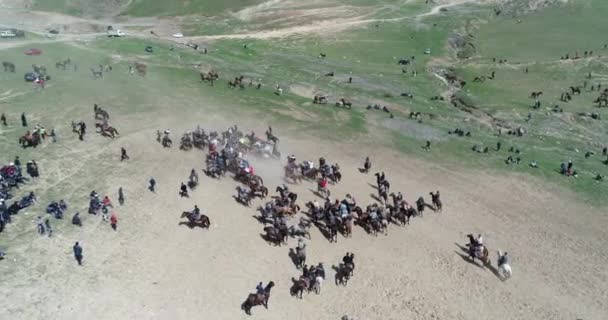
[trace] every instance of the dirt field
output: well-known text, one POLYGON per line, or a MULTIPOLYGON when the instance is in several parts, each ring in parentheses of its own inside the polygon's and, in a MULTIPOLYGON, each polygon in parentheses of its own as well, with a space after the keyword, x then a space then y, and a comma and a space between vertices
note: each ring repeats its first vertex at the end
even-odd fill
MULTIPOLYGON (((189 169, 202 167, 202 153, 165 150, 153 140, 153 129, 160 123, 122 119, 116 124, 142 129, 111 143, 95 138, 82 152, 98 149, 114 149, 127 144, 131 158, 127 164, 116 162, 108 180, 113 189, 98 192, 115 194, 118 186, 125 187, 127 205, 119 210, 119 232, 112 232, 108 225, 93 217, 86 217, 85 226, 75 239, 59 234, 50 239, 43 237, 23 247, 26 258, 20 261, 4 260, 0 268, 19 270, 5 281, 0 293, 7 298, 2 317, 81 319, 87 317, 102 319, 189 319, 201 316, 222 319, 247 318, 238 306, 258 282, 272 280, 277 283, 270 301, 270 309, 254 308, 252 319, 337 319, 345 313, 359 319, 602 319, 608 312, 605 305, 606 262, 605 233, 606 216, 575 202, 560 190, 542 191, 540 185, 524 183, 516 176, 504 178, 431 166, 369 146, 325 145, 312 141, 283 138, 284 152, 294 153, 300 158, 323 156, 342 165, 344 181, 332 189, 333 195, 341 197, 350 192, 363 204, 371 202, 373 176, 360 174, 357 169, 366 150, 373 159, 373 169, 385 171, 395 190, 400 190, 409 199, 436 189, 441 189, 445 208, 442 214, 428 213, 405 228, 391 226, 387 236, 374 237, 357 228, 352 239, 340 238, 338 244, 329 244, 316 229, 309 244, 309 262, 324 262, 328 269, 348 251, 356 253, 357 271, 347 287, 335 287, 331 270, 320 295, 308 294, 301 302, 289 295, 290 279, 299 275, 288 256, 288 248, 297 244, 293 238, 287 247, 271 247, 260 236, 262 227, 253 217, 255 209, 241 207, 232 200, 236 183, 229 178, 219 181, 204 178, 190 199, 178 199, 177 187, 187 176, 189 169), (514 277, 503 284, 492 272, 469 263, 457 245, 466 243, 466 233, 483 233, 490 251, 506 250, 512 254, 514 277), (196 202, 209 215, 213 224, 209 231, 178 226, 180 211, 191 209, 196 202), (71 256, 71 244, 80 240, 84 248, 85 264, 79 268, 71 256), (158 182, 158 194, 152 194, 144 187, 152 174, 158 182)), ((280 183, 281 162, 253 159, 256 168, 270 188, 280 183)), ((313 200, 312 183, 293 186, 303 201, 313 200)), ((180 119, 174 118, 162 124, 178 132, 180 119)), ((224 121, 213 119, 215 126, 224 121)))
MULTIPOLYGON (((118 186, 125 188, 126 205, 115 209, 120 219, 116 233, 99 217, 84 214, 84 227, 75 232, 56 232, 52 238, 21 236, 12 224, 1 236, 11 239, 7 258, 0 262, 1 284, 0 319, 274 319, 333 320, 347 314, 358 320, 451 319, 512 319, 601 320, 608 318, 608 253, 607 214, 582 202, 566 190, 550 186, 527 175, 496 175, 473 168, 449 167, 426 163, 407 155, 372 144, 324 142, 313 136, 283 134, 290 125, 270 123, 280 138, 282 155, 295 154, 299 161, 321 157, 340 164, 344 177, 340 184, 330 187, 333 198, 353 194, 361 206, 373 203, 375 176, 358 173, 366 155, 372 157, 372 172, 384 171, 391 183, 391 191, 401 191, 411 203, 421 194, 429 201, 428 192, 440 189, 444 206, 443 213, 425 212, 424 218, 414 218, 408 227, 389 226, 388 235, 375 237, 356 227, 352 238, 339 237, 338 243, 329 243, 315 227, 307 244, 308 263, 324 262, 328 276, 320 295, 308 294, 301 300, 290 296, 291 279, 300 275, 287 254, 298 242, 292 238, 288 246, 274 247, 261 239, 262 225, 253 218, 261 199, 248 208, 234 202, 236 182, 229 177, 216 181, 203 175, 204 154, 197 150, 188 152, 164 149, 154 141, 156 129, 171 128, 175 142, 181 133, 200 123, 203 128, 223 130, 235 121, 197 111, 180 112, 168 108, 158 113, 114 117, 111 122, 126 133, 112 141, 90 133, 86 143, 79 143, 66 129, 54 158, 40 159, 42 182, 24 188, 51 192, 64 184, 80 190, 77 196, 83 200, 69 209, 67 218, 84 206, 91 187, 116 201, 118 186), (482 233, 495 267, 497 250, 509 251, 514 277, 503 283, 490 269, 471 263, 461 249, 468 233, 482 233), (268 308, 255 307, 250 318, 239 307, 259 282, 275 281, 268 308), (356 271, 347 287, 335 286, 333 268, 347 251, 355 253, 356 271), (179 224, 181 211, 191 210, 196 203, 211 220, 210 230, 192 229, 179 224), (188 200, 178 197, 178 188, 193 167, 199 171, 201 183, 188 200), (79 240, 84 250, 84 266, 78 267, 72 255, 72 245, 79 240), (156 194, 146 190, 147 182, 152 175, 158 182, 156 194), (131 159, 120 163, 117 150, 126 146, 131 159), (61 168, 71 168, 74 174, 64 176, 61 168)), ((250 158, 271 193, 282 180, 284 161, 250 158)), ((239 36, 264 39, 325 30, 328 25, 321 24, 239 36)), ((44 202, 16 216, 20 227, 36 229, 31 220, 43 210, 44 202)), ((315 199, 315 184, 307 182, 289 187, 299 194, 299 204, 315 199)), ((237 123, 246 133, 254 129, 260 136, 267 124, 265 119, 240 119, 237 123)), ((295 95, 310 96, 315 87, 297 86, 289 88, 295 95)), ((334 23, 340 29, 370 22, 355 19, 334 23)), ((48 150, 23 151, 30 158, 48 150)), ((32 29, 42 31, 46 26, 33 23, 32 29)), ((73 110, 90 109, 89 101, 73 110)), ((469 1, 442 1, 446 6, 469 1)), ((49 110, 39 109, 38 113, 52 116, 49 110)), ((2 157, 3 163, 13 158, 13 154, 2 157)), ((171 102, 159 97, 158 105, 171 102)), ((64 41, 71 41, 70 34, 62 36, 64 41)), ((302 113, 301 118, 319 117, 302 113)), ((51 15, 53 24, 61 16, 51 15)), ((427 14, 438 13, 438 6, 427 14)), ((249 17, 250 11, 238 12, 249 17)))

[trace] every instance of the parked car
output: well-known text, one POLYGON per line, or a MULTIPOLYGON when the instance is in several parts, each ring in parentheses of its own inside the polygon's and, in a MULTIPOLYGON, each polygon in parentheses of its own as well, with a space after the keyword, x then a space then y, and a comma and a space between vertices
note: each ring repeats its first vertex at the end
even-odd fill
POLYGON ((17 36, 13 31, 9 30, 3 30, 1 31, 0 32, 0 38, 13 38, 17 36))
POLYGON ((182 38, 184 35, 181 33, 176 33, 172 35, 173 37, 178 38, 182 38))
POLYGON ((153 51, 153 47, 151 46, 146 46, 145 49, 146 52, 152 53, 153 51))
POLYGON ((114 30, 112 29, 107 31, 108 37, 121 37, 125 36, 124 32, 118 29, 114 30))
POLYGON ((36 48, 32 48, 25 51, 26 56, 27 55, 38 55, 42 54, 42 50, 36 48))

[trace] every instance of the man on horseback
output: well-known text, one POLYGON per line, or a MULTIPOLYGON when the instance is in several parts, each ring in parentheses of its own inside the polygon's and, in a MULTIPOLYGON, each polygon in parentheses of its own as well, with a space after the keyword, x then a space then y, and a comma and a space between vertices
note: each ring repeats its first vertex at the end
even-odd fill
POLYGON ((200 218, 200 210, 196 204, 192 212, 191 213, 190 217, 189 217, 191 221, 198 221, 200 218))
POLYGON ((184 197, 188 198, 189 197, 188 190, 187 186, 182 182, 180 188, 179 196, 184 197))
POLYGON ((505 254, 500 255, 498 261, 498 266, 499 268, 505 264, 509 264, 509 260, 508 253, 506 252, 503 253, 505 254))

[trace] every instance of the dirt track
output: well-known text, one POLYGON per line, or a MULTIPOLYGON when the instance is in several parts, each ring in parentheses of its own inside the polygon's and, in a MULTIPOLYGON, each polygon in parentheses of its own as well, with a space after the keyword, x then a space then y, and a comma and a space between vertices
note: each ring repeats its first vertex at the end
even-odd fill
MULTIPOLYGON (((246 319, 238 306, 259 281, 274 280, 277 284, 270 302, 270 311, 255 307, 253 319, 336 319, 346 312, 361 319, 503 319, 506 314, 509 319, 601 319, 608 311, 605 305, 606 262, 605 235, 606 216, 574 202, 566 194, 540 191, 540 186, 523 182, 518 177, 498 178, 481 173, 457 172, 424 164, 390 152, 369 149, 376 170, 385 170, 395 190, 401 190, 409 201, 434 189, 441 189, 445 206, 443 214, 427 213, 423 219, 415 219, 409 227, 390 227, 389 235, 376 238, 357 228, 352 239, 340 238, 338 244, 329 244, 317 230, 313 231, 308 253, 310 263, 324 262, 328 269, 347 251, 355 252, 357 265, 356 275, 346 288, 333 286, 331 270, 320 295, 309 294, 301 301, 289 296, 290 279, 299 274, 288 257, 288 247, 271 247, 259 237, 262 227, 253 217, 255 208, 245 208, 235 203, 232 197, 236 183, 230 179, 218 181, 202 177, 202 186, 194 192, 191 199, 178 199, 177 188, 191 168, 202 168, 201 153, 163 150, 153 139, 153 131, 160 123, 122 118, 116 123, 120 127, 131 127, 131 133, 109 144, 96 137, 82 150, 115 149, 128 144, 132 161, 116 165, 116 174, 107 177, 112 186, 122 185, 127 193, 127 206, 119 209, 119 231, 115 233, 97 217, 87 217, 86 224, 77 239, 58 234, 53 238, 40 238, 24 249, 31 253, 25 261, 3 261, 5 265, 17 263, 20 271, 3 285, 0 291, 11 307, 0 312, 20 318, 105 319, 163 319, 168 318, 191 319, 201 315, 219 319, 246 319), (482 232, 493 255, 499 249, 510 251, 515 276, 504 284, 491 272, 465 261, 457 244, 465 244, 465 234, 482 232), (196 202, 211 216, 212 226, 208 232, 177 225, 181 211, 191 209, 196 202), (75 240, 82 241, 85 251, 85 267, 79 268, 71 258, 70 246, 75 240), (149 175, 155 175, 160 191, 155 196, 144 188, 149 175)), ((373 176, 357 173, 363 155, 348 146, 323 145, 307 140, 293 140, 282 136, 283 144, 301 159, 321 155, 341 164, 345 177, 343 182, 331 190, 336 197, 351 193, 363 204, 371 203, 373 176)), ((270 188, 280 183, 281 163, 270 160, 252 160, 270 188)), ((304 201, 313 200, 311 182, 293 187, 304 201)), ((161 125, 181 133, 179 117, 174 114, 170 124, 165 119, 161 125)), ((215 118, 211 123, 217 125, 223 121, 215 118)), ((295 247, 296 240, 290 240, 289 247, 295 247)))

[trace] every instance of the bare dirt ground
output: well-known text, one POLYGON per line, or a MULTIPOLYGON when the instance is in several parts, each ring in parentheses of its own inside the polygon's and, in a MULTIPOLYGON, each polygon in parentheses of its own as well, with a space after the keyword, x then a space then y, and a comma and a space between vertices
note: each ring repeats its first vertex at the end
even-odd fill
MULTIPOLYGON (((117 233, 98 217, 85 216, 85 226, 75 234, 58 232, 51 238, 42 237, 14 247, 8 258, 0 263, 2 277, 0 319, 248 319, 238 307, 258 282, 272 280, 277 283, 270 300, 270 310, 254 307, 252 319, 336 319, 345 314, 364 319, 604 319, 608 316, 608 282, 607 215, 576 200, 563 190, 554 190, 526 176, 498 177, 469 168, 446 168, 424 163, 389 150, 378 149, 372 142, 350 141, 342 144, 324 143, 311 137, 286 137, 278 123, 273 125, 281 138, 282 154, 294 153, 300 160, 323 157, 342 166, 344 181, 330 189, 336 198, 352 193, 362 205, 371 203, 373 176, 360 174, 357 169, 366 155, 371 155, 374 169, 386 172, 394 191, 400 190, 410 202, 432 190, 441 190, 445 208, 442 214, 428 213, 405 228, 391 226, 388 236, 373 237, 357 227, 351 239, 340 238, 338 244, 330 244, 314 228, 308 246, 308 258, 311 263, 324 262, 329 275, 320 295, 309 294, 301 302, 289 295, 290 279, 299 275, 288 256, 288 247, 294 247, 297 241, 291 239, 287 247, 273 247, 260 238, 262 227, 253 217, 258 201, 249 209, 236 204, 232 198, 236 183, 229 178, 219 181, 201 176, 201 186, 193 192, 191 199, 180 199, 177 194, 179 183, 185 180, 191 168, 203 168, 203 154, 164 149, 153 140, 156 129, 171 128, 176 134, 192 128, 196 119, 203 119, 201 125, 221 129, 233 123, 201 113, 186 114, 168 110, 162 114, 113 118, 118 128, 128 128, 118 140, 109 141, 93 135, 85 144, 76 143, 74 137, 66 137, 62 143, 75 145, 63 159, 40 159, 43 176, 56 175, 61 166, 77 168, 78 174, 55 181, 44 177, 34 188, 47 189, 60 182, 86 186, 96 177, 86 177, 86 166, 101 164, 96 160, 100 153, 115 153, 122 145, 127 147, 132 160, 122 164, 116 158, 104 178, 112 188, 98 192, 115 196, 118 185, 125 188, 127 204, 117 210, 120 221, 117 233), (466 243, 466 233, 482 233, 494 259, 495 250, 507 250, 512 257, 513 278, 503 283, 490 271, 467 262, 459 246, 466 243), (346 288, 334 286, 332 268, 348 250, 355 253, 357 266, 354 277, 346 288), (180 212, 191 209, 196 203, 212 218, 211 230, 192 229, 178 225, 180 212), (80 240, 84 248, 85 266, 78 267, 72 257, 71 244, 80 240), (158 193, 152 194, 145 188, 150 175, 158 180, 158 193)), ((271 160, 251 159, 270 189, 280 183, 283 163, 271 160)), ((301 202, 314 199, 312 183, 291 186, 300 196, 301 202)), ((263 131, 260 121, 238 122, 242 128, 263 131)), ((17 218, 31 220, 36 212, 28 211, 17 218)), ((82 190, 82 198, 86 200, 89 190, 82 190)), ((297 92, 310 90, 306 88, 291 88, 297 92)))
MULTIPOLYGON (((0 269, 17 269, 16 273, 4 280, 0 290, 7 307, 0 310, 1 318, 106 319, 190 319, 202 316, 213 319, 247 319, 238 306, 259 281, 274 280, 277 284, 270 301, 270 310, 255 307, 253 319, 337 319, 345 313, 363 319, 604 319, 606 314, 607 282, 606 215, 575 201, 560 190, 547 190, 536 182, 523 182, 522 177, 495 177, 484 173, 431 166, 389 151, 352 143, 338 145, 281 136, 283 153, 294 153, 300 159, 314 159, 322 155, 341 164, 345 177, 342 183, 330 189, 337 198, 351 192, 362 204, 371 203, 373 176, 360 174, 357 169, 365 155, 371 154, 375 170, 385 171, 395 190, 401 190, 409 201, 434 189, 441 189, 445 208, 442 214, 428 213, 405 228, 391 226, 387 236, 374 237, 357 228, 353 237, 330 245, 316 229, 308 243, 308 258, 311 263, 324 262, 329 270, 347 250, 356 253, 357 270, 348 287, 337 287, 332 283, 334 272, 328 270, 328 279, 319 295, 309 294, 301 302, 289 295, 290 279, 299 274, 288 257, 288 249, 297 243, 292 239, 287 247, 273 247, 260 238, 262 227, 253 217, 258 201, 249 209, 236 204, 232 198, 236 183, 229 178, 219 181, 203 177, 201 185, 189 199, 179 199, 176 189, 192 168, 202 168, 203 154, 164 149, 153 140, 155 128, 170 127, 175 133, 186 129, 181 123, 203 118, 217 126, 226 122, 199 113, 186 117, 174 113, 142 120, 128 117, 115 120, 119 128, 131 128, 123 137, 110 143, 97 136, 73 150, 91 161, 100 153, 127 145, 131 158, 128 163, 116 163, 106 178, 114 188, 98 192, 115 194, 118 185, 126 189, 127 205, 117 209, 120 219, 118 233, 97 217, 85 217, 85 226, 75 237, 59 233, 51 239, 43 237, 21 247, 22 261, 4 260, 0 269), (469 263, 458 245, 464 245, 466 233, 483 233, 489 250, 507 250, 513 256, 514 278, 502 283, 491 271, 469 263), (197 203, 212 218, 211 230, 191 229, 178 225, 180 212, 191 208, 197 203), (85 267, 78 267, 70 254, 73 241, 81 241, 85 250, 85 267), (144 187, 152 174, 158 182, 158 193, 152 194, 144 187)), ((250 159, 269 187, 281 184, 282 163, 271 160, 250 159)), ((314 199, 312 183, 291 186, 304 202, 314 199)), ((66 159, 64 165, 79 165, 66 159)), ((90 190, 82 190, 84 199, 90 190)))

